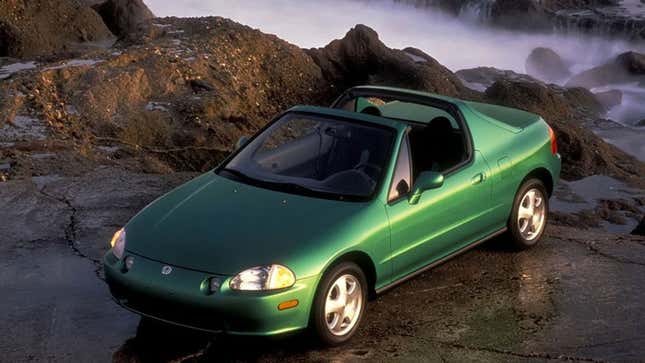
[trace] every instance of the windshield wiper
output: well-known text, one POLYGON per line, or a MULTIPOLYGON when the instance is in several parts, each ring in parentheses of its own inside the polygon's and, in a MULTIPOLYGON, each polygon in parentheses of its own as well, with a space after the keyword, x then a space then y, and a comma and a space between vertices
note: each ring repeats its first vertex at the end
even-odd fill
POLYGON ((254 182, 259 183, 265 185, 269 185, 292 191, 296 191, 317 192, 314 190, 306 187, 296 183, 290 182, 281 182, 268 180, 258 179, 252 177, 236 169, 229 168, 225 168, 221 170, 237 177, 245 180, 254 182))
POLYGON ((236 169, 229 168, 225 168, 221 170, 242 179, 249 181, 258 181, 258 180, 236 169))
MULTIPOLYGON (((224 168, 220 171, 226 172, 238 178, 248 182, 251 184, 281 191, 299 194, 316 195, 336 195, 335 193, 313 189, 293 182, 284 182, 268 180, 258 179, 252 177, 236 169, 228 168, 224 168)), ((341 199, 347 197, 338 193, 337 197, 341 199)))
POLYGON ((299 184, 291 182, 268 182, 270 183, 285 189, 296 192, 318 193, 324 193, 299 184))

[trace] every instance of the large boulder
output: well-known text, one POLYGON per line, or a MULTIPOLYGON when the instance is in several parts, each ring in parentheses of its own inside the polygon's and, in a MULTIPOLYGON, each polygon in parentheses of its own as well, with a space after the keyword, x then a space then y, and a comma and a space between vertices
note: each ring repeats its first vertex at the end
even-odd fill
POLYGON ((556 133, 560 152, 563 158, 563 165, 562 176, 567 179, 576 179, 596 174, 610 175, 637 185, 645 185, 641 175, 645 175, 645 164, 610 144, 606 143, 583 125, 584 117, 598 107, 595 97, 584 89, 576 89, 570 90, 554 88, 543 84, 520 81, 504 81, 497 81, 485 91, 485 98, 489 102, 521 109, 541 115, 553 128, 556 133), (579 103, 588 103, 584 107, 580 107, 579 103))
POLYGON ((574 76, 567 82, 567 86, 577 86, 591 88, 614 84, 629 82, 640 82, 645 81, 645 54, 634 52, 626 52, 618 56, 612 61, 585 71, 574 76))
POLYGON ((146 28, 154 17, 153 13, 142 0, 108 0, 104 2, 94 5, 94 9, 99 13, 108 27, 113 33, 121 38, 126 38, 135 37, 146 28))
POLYGON ((79 43, 106 40, 112 38, 113 36, 99 15, 88 6, 81 4, 74 0, 2 0, 0 4, 0 57, 29 57, 46 55, 50 56, 67 53, 73 50, 79 43))
POLYGON ((381 42, 377 33, 369 27, 362 25, 358 25, 347 33, 343 39, 335 40, 323 48, 309 50, 308 53, 322 70, 324 76, 335 88, 339 92, 344 89, 357 85, 372 84, 394 86, 439 93, 451 96, 473 97, 474 93, 463 85, 457 76, 430 56, 417 49, 409 48, 402 50, 391 49, 381 42))
POLYGON ((528 74, 539 79, 551 82, 554 82, 562 80, 570 76, 569 68, 564 60, 556 52, 549 48, 539 47, 532 50, 526 62, 526 70, 528 74))

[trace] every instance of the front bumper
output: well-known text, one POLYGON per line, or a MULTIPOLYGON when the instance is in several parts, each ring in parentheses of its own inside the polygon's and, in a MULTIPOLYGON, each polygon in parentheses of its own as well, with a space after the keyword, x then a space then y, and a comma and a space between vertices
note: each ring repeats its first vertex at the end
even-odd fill
POLYGON ((231 276, 220 276, 203 272, 172 266, 172 272, 165 275, 161 272, 165 264, 125 252, 125 256, 134 256, 134 263, 131 269, 126 271, 123 260, 119 260, 109 251, 103 259, 106 281, 112 295, 116 302, 127 309, 144 316, 183 326, 206 331, 245 335, 273 335, 306 328, 309 321, 310 310, 318 277, 299 279, 293 287, 275 292, 242 292, 231 290, 228 283, 231 276), (212 278, 219 278, 221 286, 218 292, 210 293, 208 281, 212 278), (296 299, 299 303, 296 307, 279 311, 278 304, 296 299))

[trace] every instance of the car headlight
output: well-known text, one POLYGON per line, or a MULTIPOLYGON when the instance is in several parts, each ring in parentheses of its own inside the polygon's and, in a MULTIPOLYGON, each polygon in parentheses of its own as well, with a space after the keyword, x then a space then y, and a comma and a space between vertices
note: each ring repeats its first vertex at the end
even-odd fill
POLYGON ((119 229, 113 236, 110 243, 112 250, 113 254, 119 259, 123 258, 126 242, 126 233, 124 228, 119 229))
POLYGON ((234 290, 247 291, 262 291, 282 289, 290 287, 295 284, 295 274, 285 266, 273 264, 275 265, 254 267, 246 270, 233 277, 229 284, 230 288, 234 290))

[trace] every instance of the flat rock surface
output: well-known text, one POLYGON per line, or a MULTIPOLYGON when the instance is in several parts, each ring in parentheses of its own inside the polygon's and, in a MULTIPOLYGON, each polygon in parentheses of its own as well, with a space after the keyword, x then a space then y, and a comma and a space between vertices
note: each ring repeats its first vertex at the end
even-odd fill
POLYGON ((12 223, 0 223, 0 311, 0 324, 5 331, 0 337, 0 356, 9 361, 209 361, 236 360, 273 361, 487 361, 536 362, 566 360, 612 361, 636 361, 645 357, 645 289, 645 238, 551 226, 539 247, 515 254, 502 247, 503 241, 495 240, 401 285, 369 304, 366 319, 358 335, 349 345, 331 349, 318 349, 303 335, 273 339, 230 338, 203 334, 141 320, 112 302, 97 264, 113 231, 123 224, 144 205, 194 174, 150 175, 103 168, 79 177, 50 177, 11 181, 0 185, 0 220, 12 223))

